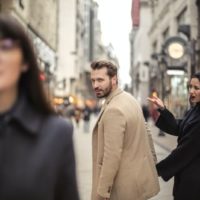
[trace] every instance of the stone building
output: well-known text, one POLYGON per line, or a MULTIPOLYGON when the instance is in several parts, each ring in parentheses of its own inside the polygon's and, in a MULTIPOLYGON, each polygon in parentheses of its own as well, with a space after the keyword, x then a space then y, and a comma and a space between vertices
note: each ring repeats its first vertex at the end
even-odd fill
POLYGON ((58 0, 42 0, 44 1, 36 0, 33 1, 29 0, 0 0, 0 12, 3 13, 10 14, 19 20, 24 26, 27 30, 34 43, 36 51, 37 51, 41 69, 41 73, 43 73, 45 78, 45 84, 50 94, 50 90, 53 90, 54 80, 54 73, 56 69, 57 63, 56 64, 57 56, 57 44, 58 36, 57 32, 58 28, 58 17, 57 19, 58 11, 58 0))
POLYGON ((197 11, 196 0, 178 0, 174 1, 170 0, 163 1, 157 0, 151 0, 150 3, 152 15, 152 24, 149 33, 151 48, 152 59, 150 65, 150 90, 156 90, 160 97, 164 99, 166 103, 174 112, 178 116, 182 116, 188 103, 187 94, 187 83, 191 73, 195 71, 197 66, 194 62, 195 62, 195 44, 197 39, 198 31, 198 15, 197 11), (184 70, 169 70, 165 63, 162 62, 162 57, 163 45, 169 38, 177 36, 185 40, 187 44, 187 61, 186 66, 183 67, 184 70), (183 26, 187 27, 186 34, 183 34, 182 30, 183 26), (194 47, 190 45, 192 41, 194 43, 194 47), (191 51, 194 55, 190 55, 191 51))

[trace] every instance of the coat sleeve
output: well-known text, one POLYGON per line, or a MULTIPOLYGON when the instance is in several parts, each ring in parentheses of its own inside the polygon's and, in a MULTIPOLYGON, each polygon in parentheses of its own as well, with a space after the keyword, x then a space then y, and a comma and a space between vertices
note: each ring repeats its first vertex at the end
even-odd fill
POLYGON ((169 134, 176 136, 178 136, 179 128, 179 126, 180 120, 176 120, 173 115, 169 110, 165 109, 161 111, 159 111, 160 113, 160 115, 156 123, 156 126, 162 130, 163 131, 169 134))
POLYGON ((61 162, 63 163, 59 174, 60 174, 57 185, 56 190, 56 196, 55 200, 64 200, 68 199, 79 200, 78 190, 77 187, 76 174, 75 159, 73 143, 72 134, 73 136, 73 128, 69 123, 68 126, 62 131, 64 131, 66 135, 65 140, 66 138, 65 146, 61 162))
POLYGON ((165 159, 159 163, 156 165, 158 173, 165 181, 167 181, 178 173, 190 164, 200 153, 200 132, 199 134, 200 125, 198 124, 198 125, 193 127, 190 131, 180 142, 178 147, 165 159))
POLYGON ((104 198, 110 198, 112 188, 114 180, 115 177, 118 171, 120 163, 121 155, 123 148, 124 135, 126 127, 126 120, 122 113, 117 109, 112 108, 106 111, 104 115, 103 123, 104 129, 104 154, 103 161, 101 169, 99 182, 97 190, 98 195, 99 195, 104 198))
POLYGON ((155 149, 153 140, 150 127, 149 126, 147 122, 145 122, 146 129, 148 140, 150 147, 153 158, 154 163, 156 164, 157 162, 157 157, 155 149))

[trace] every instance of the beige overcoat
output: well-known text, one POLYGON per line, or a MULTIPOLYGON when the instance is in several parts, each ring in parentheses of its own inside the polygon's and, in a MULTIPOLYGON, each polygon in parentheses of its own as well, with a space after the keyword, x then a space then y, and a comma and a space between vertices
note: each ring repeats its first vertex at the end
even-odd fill
POLYGON ((146 131, 145 123, 141 109, 136 100, 129 94, 117 88, 106 100, 102 108, 93 131, 92 141, 93 157, 93 173, 92 196, 92 200, 101 200, 107 198, 111 200, 145 200, 156 195, 159 191, 159 184, 157 174, 146 131))

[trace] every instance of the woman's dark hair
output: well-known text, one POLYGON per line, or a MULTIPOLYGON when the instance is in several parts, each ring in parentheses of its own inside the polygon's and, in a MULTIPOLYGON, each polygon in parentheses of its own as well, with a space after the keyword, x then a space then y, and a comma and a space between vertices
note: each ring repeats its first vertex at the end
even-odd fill
POLYGON ((197 78, 200 82, 200 72, 195 73, 194 76, 193 74, 191 78, 197 78))
POLYGON ((34 50, 33 44, 23 26, 13 17, 9 15, 2 15, 1 13, 0 18, 0 39, 11 39, 15 41, 17 41, 17 43, 21 49, 23 54, 24 63, 28 65, 28 71, 22 74, 20 78, 19 85, 19 93, 23 93, 27 98, 30 103, 36 110, 42 114, 47 115, 55 113, 49 102, 46 95, 43 87, 42 82, 40 79, 40 72, 36 54, 34 50))

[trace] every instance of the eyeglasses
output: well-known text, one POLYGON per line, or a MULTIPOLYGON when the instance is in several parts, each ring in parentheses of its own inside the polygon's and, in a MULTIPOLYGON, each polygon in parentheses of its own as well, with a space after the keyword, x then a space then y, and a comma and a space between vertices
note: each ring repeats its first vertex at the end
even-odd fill
POLYGON ((14 40, 10 39, 4 39, 0 41, 0 51, 5 52, 9 51, 17 47, 18 47, 18 42, 14 40))
POLYGON ((188 88, 189 91, 193 89, 196 91, 200 90, 200 87, 196 86, 189 85, 188 88))

